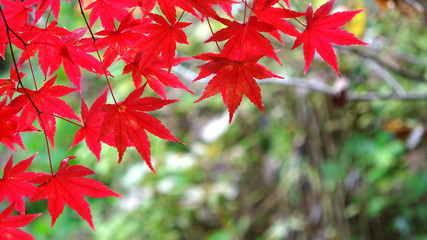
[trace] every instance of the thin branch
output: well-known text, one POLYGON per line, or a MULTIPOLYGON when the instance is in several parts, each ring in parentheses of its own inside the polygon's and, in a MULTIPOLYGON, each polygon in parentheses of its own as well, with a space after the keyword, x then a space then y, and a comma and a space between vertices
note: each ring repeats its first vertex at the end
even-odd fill
MULTIPOLYGON (((396 94, 398 93, 386 94, 380 94, 376 92, 359 93, 353 92, 346 92, 346 100, 351 101, 364 101, 387 100, 427 100, 427 93, 425 94, 407 92, 396 94)), ((335 95, 339 94, 342 90, 336 90, 332 87, 324 83, 320 82, 309 82, 303 79, 288 77, 284 79, 271 78, 257 81, 259 83, 272 83, 279 84, 287 86, 298 87, 316 91, 324 93, 330 95, 335 95)))
POLYGON ((364 101, 385 100, 427 100, 427 94, 412 93, 408 93, 401 95, 391 94, 385 95, 379 94, 375 92, 370 92, 363 94, 361 94, 353 92, 350 92, 346 94, 346 96, 348 101, 364 101))
POLYGON ((367 64, 371 69, 379 74, 386 83, 392 87, 397 95, 402 95, 406 94, 406 91, 402 86, 389 72, 376 62, 370 59, 369 59, 367 64))
POLYGON ((259 83, 274 83, 288 86, 299 87, 317 91, 325 93, 331 95, 335 95, 339 93, 339 91, 337 91, 330 86, 322 82, 310 82, 306 80, 301 78, 285 77, 284 79, 274 78, 270 78, 256 81, 259 83))
POLYGON ((396 64, 394 64, 387 60, 379 57, 380 54, 376 51, 372 49, 369 49, 369 53, 367 50, 361 50, 354 48, 344 46, 340 46, 336 45, 337 46, 333 46, 337 49, 342 50, 349 52, 354 53, 359 56, 366 59, 370 59, 374 61, 383 67, 392 71, 404 77, 409 78, 413 80, 424 82, 427 81, 427 80, 424 75, 425 71, 424 69, 424 72, 416 73, 400 67, 396 64))

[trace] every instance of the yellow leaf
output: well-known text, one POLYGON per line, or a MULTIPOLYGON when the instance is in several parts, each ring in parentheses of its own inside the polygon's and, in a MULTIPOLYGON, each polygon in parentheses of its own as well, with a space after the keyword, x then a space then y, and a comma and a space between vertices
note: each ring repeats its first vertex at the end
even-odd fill
MULTIPOLYGON (((350 21, 346 24, 344 28, 349 32, 353 33, 356 37, 360 38, 362 37, 366 27, 366 11, 365 11, 358 14, 350 21)), ((345 10, 349 10, 366 9, 364 4, 362 0, 352 0, 346 2, 345 10)))

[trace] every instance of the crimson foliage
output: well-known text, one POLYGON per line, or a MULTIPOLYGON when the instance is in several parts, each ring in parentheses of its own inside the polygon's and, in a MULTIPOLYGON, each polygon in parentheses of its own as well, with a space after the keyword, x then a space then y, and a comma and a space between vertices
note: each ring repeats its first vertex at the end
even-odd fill
POLYGON ((10 79, 0 79, 0 142, 15 152, 17 145, 26 150, 19 134, 23 132, 43 131, 49 156, 50 173, 26 172, 34 157, 24 160, 12 167, 12 158, 4 168, 4 176, 0 180, 0 202, 7 198, 10 205, 0 216, 0 239, 33 239, 30 235, 17 229, 29 223, 39 215, 25 215, 24 197, 31 198, 31 202, 46 198, 53 225, 62 212, 65 204, 73 209, 94 228, 89 205, 82 196, 97 197, 120 196, 101 183, 85 177, 95 173, 90 169, 80 165, 69 166, 68 160, 76 157, 68 157, 61 162, 58 171, 53 172, 50 152, 54 150, 56 119, 60 118, 79 127, 71 147, 85 140, 90 151, 100 160, 101 141, 117 149, 119 164, 128 147, 135 147, 152 171, 150 144, 147 132, 166 140, 180 142, 161 122, 148 113, 178 101, 168 100, 165 87, 178 88, 193 94, 171 71, 173 67, 192 58, 176 58, 176 44, 188 44, 185 29, 199 21, 217 21, 225 26, 204 42, 217 42, 218 52, 207 52, 194 57, 208 62, 200 66, 201 71, 195 81, 213 75, 197 102, 220 93, 229 112, 230 123, 244 95, 263 112, 260 89, 255 79, 281 78, 257 62, 265 56, 281 63, 271 42, 273 37, 284 45, 281 39, 283 33, 296 38, 293 48, 303 45, 306 73, 316 51, 340 75, 332 44, 346 45, 365 44, 349 33, 339 28, 363 10, 330 13, 335 1, 330 0, 314 12, 310 5, 305 13, 292 10, 288 1, 267 0, 95 0, 85 7, 83 1, 78 2, 81 12, 81 18, 86 27, 74 29, 67 29, 61 26, 58 17, 61 10, 61 0, 0 0, 0 54, 4 59, 6 49, 10 49, 11 57, 10 79), (60 98, 74 92, 83 92, 81 73, 82 68, 105 79, 105 90, 89 108, 82 98, 80 115, 60 98), (122 101, 116 100, 110 82, 113 78, 108 70, 113 64, 124 64, 123 74, 130 73, 135 89, 122 101), (71 86, 55 85, 56 73, 62 64, 71 86), (41 71, 45 77, 43 86, 38 86, 34 71, 41 71), (159 97, 143 97, 145 87, 150 87, 159 97), (194 22, 184 22, 182 17, 186 14, 193 15, 194 22), (40 69, 34 69, 31 63, 36 58, 40 69), (9 217, 14 208, 22 215, 9 217), (113 101, 107 103, 108 94, 113 101), (224 42, 222 49, 218 42, 224 42))

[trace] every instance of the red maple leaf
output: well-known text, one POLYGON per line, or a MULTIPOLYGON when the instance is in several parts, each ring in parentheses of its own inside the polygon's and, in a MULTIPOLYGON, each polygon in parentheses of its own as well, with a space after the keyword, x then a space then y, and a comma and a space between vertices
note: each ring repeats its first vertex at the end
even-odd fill
POLYGON ((147 16, 152 11, 155 6, 156 2, 157 2, 159 7, 161 11, 165 16, 168 20, 170 22, 175 22, 176 20, 176 13, 175 4, 173 0, 145 0, 140 3, 140 8, 144 15, 143 17, 147 16))
POLYGON ((101 23, 105 30, 115 30, 115 24, 114 19, 120 22, 129 12, 124 8, 129 7, 133 7, 137 6, 138 1, 134 0, 97 0, 86 6, 85 10, 91 9, 89 21, 91 27, 99 17, 101 22, 101 23))
MULTIPOLYGON (((33 5, 32 0, 27 0, 23 2, 20 0, 13 1, 9 0, 0 0, 0 2, 3 6, 2 7, 3 14, 6 16, 6 20, 8 25, 12 30, 16 31, 18 30, 24 25, 28 22, 30 16, 30 12, 32 12, 31 6, 33 5)), ((3 21, 2 17, 1 20, 0 21, 3 21)))
MULTIPOLYGON (((32 125, 36 118, 38 118, 40 125, 43 129, 51 142, 52 150, 54 147, 54 139, 56 128, 56 120, 54 115, 56 114, 62 117, 76 120, 80 122, 80 118, 76 115, 71 107, 64 101, 58 98, 66 95, 76 90, 77 89, 59 85, 54 85, 56 78, 56 76, 46 82, 43 87, 35 91, 33 90, 25 89, 32 101, 31 103, 26 94, 22 94, 14 99, 10 104, 12 107, 23 108, 22 112, 19 119, 20 128, 24 128, 32 125), (40 112, 39 114, 32 104, 36 106, 40 112)), ((24 91, 21 87, 17 92, 24 93, 24 91)))
MULTIPOLYGON (((127 73, 132 72, 132 77, 136 89, 142 85, 142 76, 144 76, 147 82, 151 89, 161 97, 164 99, 167 99, 166 92, 164 86, 182 89, 193 94, 179 79, 178 77, 170 72, 165 70, 165 68, 168 68, 168 64, 164 62, 161 58, 157 58, 153 61, 141 72, 139 66, 141 55, 142 54, 138 53, 133 61, 125 66, 123 70, 123 74, 127 73)), ((171 65, 173 66, 177 65, 188 59, 186 58, 173 58, 171 65)))
POLYGON ((62 37, 61 42, 58 46, 59 51, 57 56, 53 56, 56 58, 50 61, 62 62, 66 74, 70 80, 77 88, 80 92, 80 88, 81 72, 80 67, 81 67, 91 72, 97 73, 101 73, 102 66, 96 58, 91 55, 87 53, 87 48, 80 46, 79 39, 83 37, 87 29, 88 28, 83 27, 75 30, 67 36, 62 37))
POLYGON ((247 56, 260 55, 264 55, 273 59, 280 63, 278 58, 274 51, 274 49, 269 40, 259 32, 271 32, 276 30, 276 28, 270 24, 259 21, 257 17, 251 16, 246 23, 240 23, 236 21, 228 22, 224 20, 223 23, 227 24, 227 27, 216 32, 207 40, 204 42, 219 41, 224 41, 228 39, 221 53, 223 56, 234 59, 241 57, 245 58, 247 56))
POLYGON ((88 222, 92 229, 94 229, 91 212, 88 204, 83 196, 87 196, 95 198, 103 198, 111 196, 120 197, 120 195, 111 190, 106 186, 96 180, 83 177, 95 174, 91 169, 80 165, 69 166, 68 160, 76 157, 69 157, 63 160, 62 160, 58 170, 55 174, 42 173, 41 176, 35 178, 33 182, 40 185, 36 187, 36 188, 30 201, 32 202, 47 198, 48 210, 52 218, 52 222, 51 226, 53 226, 63 211, 65 203, 71 208, 75 210, 82 218, 88 222))
POLYGON ((134 47, 137 52, 143 52, 139 61, 139 67, 141 72, 161 53, 162 57, 168 64, 168 69, 171 69, 173 59, 175 55, 176 47, 176 43, 188 44, 186 34, 182 29, 190 25, 192 23, 182 22, 176 22, 175 18, 174 21, 169 23, 166 19, 159 15, 155 14, 149 14, 149 16, 155 23, 143 25, 140 26, 140 31, 148 35, 136 43, 134 47))
MULTIPOLYGON (((0 95, 6 94, 9 98, 10 99, 12 99, 13 96, 16 91, 16 84, 18 81, 18 77, 16 73, 16 71, 13 67, 11 62, 11 66, 10 75, 9 79, 0 79, 0 95)), ((22 79, 26 74, 19 72, 19 78, 22 79)))
POLYGON ((5 58, 5 52, 7 45, 8 43, 9 45, 9 41, 6 29, 6 27, 3 21, 0 20, 0 55, 4 60, 5 58))
MULTIPOLYGON (((25 31, 21 34, 21 38, 28 43, 26 50, 26 54, 22 54, 19 63, 20 66, 31 57, 38 53, 39 63, 41 69, 45 75, 50 71, 50 75, 60 67, 62 61, 52 61, 55 56, 59 54, 57 46, 61 41, 61 37, 71 34, 71 32, 64 28, 58 27, 56 21, 52 21, 48 26, 44 28, 40 28, 35 25, 25 25, 25 31)), ((23 49, 23 45, 19 44, 17 46, 23 49)))
POLYGON ((100 63, 91 55, 87 53, 87 49, 79 43, 79 39, 83 37, 87 29, 88 28, 80 28, 70 32, 64 28, 58 27, 56 26, 56 22, 52 22, 46 29, 41 29, 37 27, 32 27, 30 34, 27 34, 23 37, 30 40, 30 44, 26 47, 30 56, 23 54, 21 55, 20 63, 24 62, 31 56, 34 56, 37 51, 38 55, 40 67, 45 75, 49 74, 50 77, 63 63, 64 70, 69 79, 77 88, 80 92, 81 71, 80 67, 92 72, 100 73, 102 68, 100 63))
POLYGON ((202 0, 204 1, 196 0, 174 0, 176 3, 176 5, 183 9, 191 13, 193 13, 186 8, 194 9, 193 8, 197 10, 202 16, 207 17, 211 17, 215 19, 219 19, 219 17, 215 10, 211 7, 214 5, 221 5, 221 7, 226 9, 229 8, 225 5, 229 5, 234 3, 238 3, 237 1, 233 0, 202 0))
POLYGON ((19 1, 4 0, 0 0, 0 3, 2 8, 3 16, 0 16, 0 54, 3 59, 5 58, 4 52, 5 54, 6 47, 10 40, 14 44, 20 45, 19 43, 15 42, 16 36, 12 34, 10 30, 16 33, 19 33, 23 26, 28 22, 30 14, 32 3, 30 3, 30 0, 27 0, 23 2, 19 1), (4 23, 3 15, 6 20, 4 23), (6 26, 7 26, 11 29, 8 30, 6 26), (7 31, 9 34, 8 36, 7 31))
MULTIPOLYGON (((72 144, 70 149, 74 146, 79 143, 84 139, 89 149, 96 157, 98 162, 100 161, 100 155, 102 147, 101 142, 97 139, 99 139, 101 129, 102 121, 105 115, 105 113, 100 109, 105 105, 107 98, 107 91, 104 92, 93 104, 89 110, 86 104, 82 98, 81 113, 83 123, 83 127, 79 129, 76 133, 72 144)), ((110 143, 114 142, 110 134, 103 137, 101 140, 105 142, 110 145, 113 145, 110 143)))
POLYGON ((235 60, 218 55, 212 54, 203 54, 203 55, 196 57, 203 60, 208 60, 209 62, 201 66, 200 65, 201 71, 198 77, 194 81, 201 79, 213 74, 214 76, 209 82, 200 98, 196 102, 203 100, 221 92, 224 102, 229 110, 229 122, 231 122, 234 114, 241 102, 243 95, 246 95, 252 103, 254 103, 263 113, 263 105, 261 101, 261 97, 260 88, 254 79, 263 79, 273 77, 282 78, 274 74, 256 62, 262 57, 256 56, 241 60, 235 60))
POLYGON ((179 142, 159 120, 146 113, 145 112, 159 109, 169 104, 178 101, 176 100, 167 100, 151 97, 140 98, 140 97, 144 91, 145 85, 137 89, 130 93, 128 97, 122 102, 115 104, 107 104, 103 109, 106 114, 103 121, 100 137, 101 138, 107 134, 113 132, 114 136, 114 144, 118 150, 119 158, 118 162, 120 163, 127 146, 135 146, 136 150, 140 153, 142 157, 151 170, 155 172, 152 165, 150 156, 151 154, 150 148, 151 146, 146 131, 147 131, 159 137, 170 141, 179 142))
POLYGON ((6 104, 7 99, 5 97, 0 103, 0 142, 4 144, 7 147, 14 151, 15 151, 15 143, 25 150, 24 146, 21 139, 20 135, 18 134, 19 130, 17 113, 22 109, 18 107, 12 107, 6 104))
POLYGON ((131 11, 121 22, 117 30, 103 30, 96 33, 96 35, 103 36, 102 38, 97 38, 96 44, 100 50, 101 49, 106 48, 103 57, 104 68, 108 68, 116 59, 119 54, 121 55, 125 54, 129 47, 134 45, 136 42, 142 38, 142 34, 134 28, 142 24, 147 24, 151 21, 147 20, 149 19, 141 21, 133 17, 133 11, 131 11))
MULTIPOLYGON (((61 6, 61 1, 59 0, 27 0, 27 2, 29 2, 33 5, 37 4, 37 6, 34 19, 34 23, 36 23, 47 10, 50 6, 50 10, 53 14, 56 20, 58 19, 59 14, 61 6)), ((82 3, 83 3, 83 0, 78 0, 82 3)), ((69 2, 69 0, 65 0, 68 2, 69 2)))
POLYGON ((304 73, 306 73, 314 57, 315 51, 320 55, 322 59, 335 69, 336 73, 341 77, 338 67, 335 53, 331 44, 344 45, 352 45, 356 44, 361 45, 368 45, 357 38, 352 34, 344 30, 339 28, 352 19, 357 14, 365 10, 347 11, 334 13, 330 15, 329 14, 332 9, 335 0, 331 0, 318 8, 314 14, 311 5, 307 8, 305 17, 307 25, 305 30, 297 38, 292 49, 304 44, 304 48, 305 68, 304 73))
POLYGON ((38 174, 31 172, 25 172, 31 164, 33 159, 35 155, 25 160, 21 161, 13 167, 13 161, 12 156, 6 164, 4 168, 3 178, 0 178, 0 201, 1 203, 6 196, 10 204, 14 203, 15 209, 22 214, 26 213, 25 212, 25 206, 23 196, 30 198, 35 190, 35 186, 31 182, 38 174))
POLYGON ((16 229, 25 226, 31 222, 36 218, 42 214, 30 214, 15 216, 11 216, 14 208, 14 203, 0 213, 0 239, 5 240, 28 240, 35 239, 31 235, 21 230, 16 229))
MULTIPOLYGON (((279 2, 278 0, 254 0, 253 4, 252 13, 258 17, 260 21, 263 21, 272 25, 277 29, 286 34, 292 36, 297 36, 300 34, 293 24, 291 24, 284 19, 289 18, 294 18, 306 15, 305 14, 282 8, 276 8, 272 6, 279 2)), ((288 8, 289 6, 287 2, 288 8)))

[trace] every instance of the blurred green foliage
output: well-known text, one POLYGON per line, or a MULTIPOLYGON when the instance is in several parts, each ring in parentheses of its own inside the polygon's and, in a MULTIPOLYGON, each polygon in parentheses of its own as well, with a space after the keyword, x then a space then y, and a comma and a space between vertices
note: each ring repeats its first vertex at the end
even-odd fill
MULTIPOLYGON (((427 126, 426 100, 405 101, 395 100, 351 101, 337 104, 334 97, 314 91, 271 83, 261 85, 265 112, 264 116, 245 98, 239 109, 235 120, 229 125, 226 111, 219 96, 194 105, 197 97, 175 90, 168 92, 170 98, 182 101, 154 113, 186 146, 151 138, 154 166, 158 174, 151 173, 135 149, 128 150, 122 163, 117 165, 117 151, 104 145, 99 164, 84 144, 80 144, 67 153, 77 128, 58 119, 55 151, 53 155, 55 169, 66 154, 79 156, 72 163, 89 166, 99 175, 94 177, 122 195, 123 199, 88 199, 97 231, 93 231, 76 213, 67 207, 52 229, 45 201, 27 204, 28 213, 44 212, 42 216, 24 229, 38 239, 100 239, 104 240, 137 239, 169 240, 182 239, 230 240, 239 239, 275 240, 290 239, 427 239, 427 186, 426 163, 427 143, 425 135, 414 148, 408 148, 406 143, 411 133, 402 134, 388 127, 388 123, 395 121, 403 122, 412 131, 417 126, 427 126)), ((425 81, 408 78, 403 72, 413 73, 426 79, 427 35, 423 13, 407 18, 396 8, 381 12, 375 1, 364 1, 368 21, 359 23, 366 25, 364 40, 372 44, 371 50, 377 52, 380 59, 390 59, 400 64, 397 70, 381 66, 408 91, 416 94, 427 93, 425 81)), ((376 61, 360 54, 343 50, 338 55, 341 72, 349 82, 348 91, 363 94, 372 91, 381 94, 393 93, 393 89, 379 73, 370 68, 371 61, 376 61)), ((320 61, 313 62, 309 72, 302 78, 303 62, 302 48, 289 52, 293 39, 284 38, 287 47, 280 53, 284 66, 280 66, 268 59, 263 59, 275 73, 301 77, 301 81, 320 81, 332 85, 338 81, 332 68, 320 61)), ((30 153, 39 152, 30 170, 48 171, 48 160, 41 133, 23 133, 23 139, 29 153, 15 152, 14 160, 28 158, 30 153)), ((217 46, 201 45, 200 36, 210 36, 204 25, 188 31, 190 46, 181 46, 180 53, 193 55, 217 46)), ((120 66, 110 70, 115 77, 113 84, 119 95, 128 93, 132 88, 132 83, 123 84, 120 66)), ((83 96, 92 102, 100 93, 92 90, 104 85, 103 81, 86 78, 83 96)), ((66 24, 74 24, 80 17, 71 4, 59 15, 66 24)), ((205 83, 192 83, 191 89, 200 95, 205 83)), ((297 10, 302 11, 309 1, 291 2, 297 10)), ((342 7, 363 3, 363 1, 336 1, 342 7)), ((195 71, 195 60, 182 64, 188 70, 195 71)), ((187 72, 175 70, 184 79, 191 80, 187 72)), ((4 150, 1 156, 4 161, 10 156, 10 151, 4 150)))

